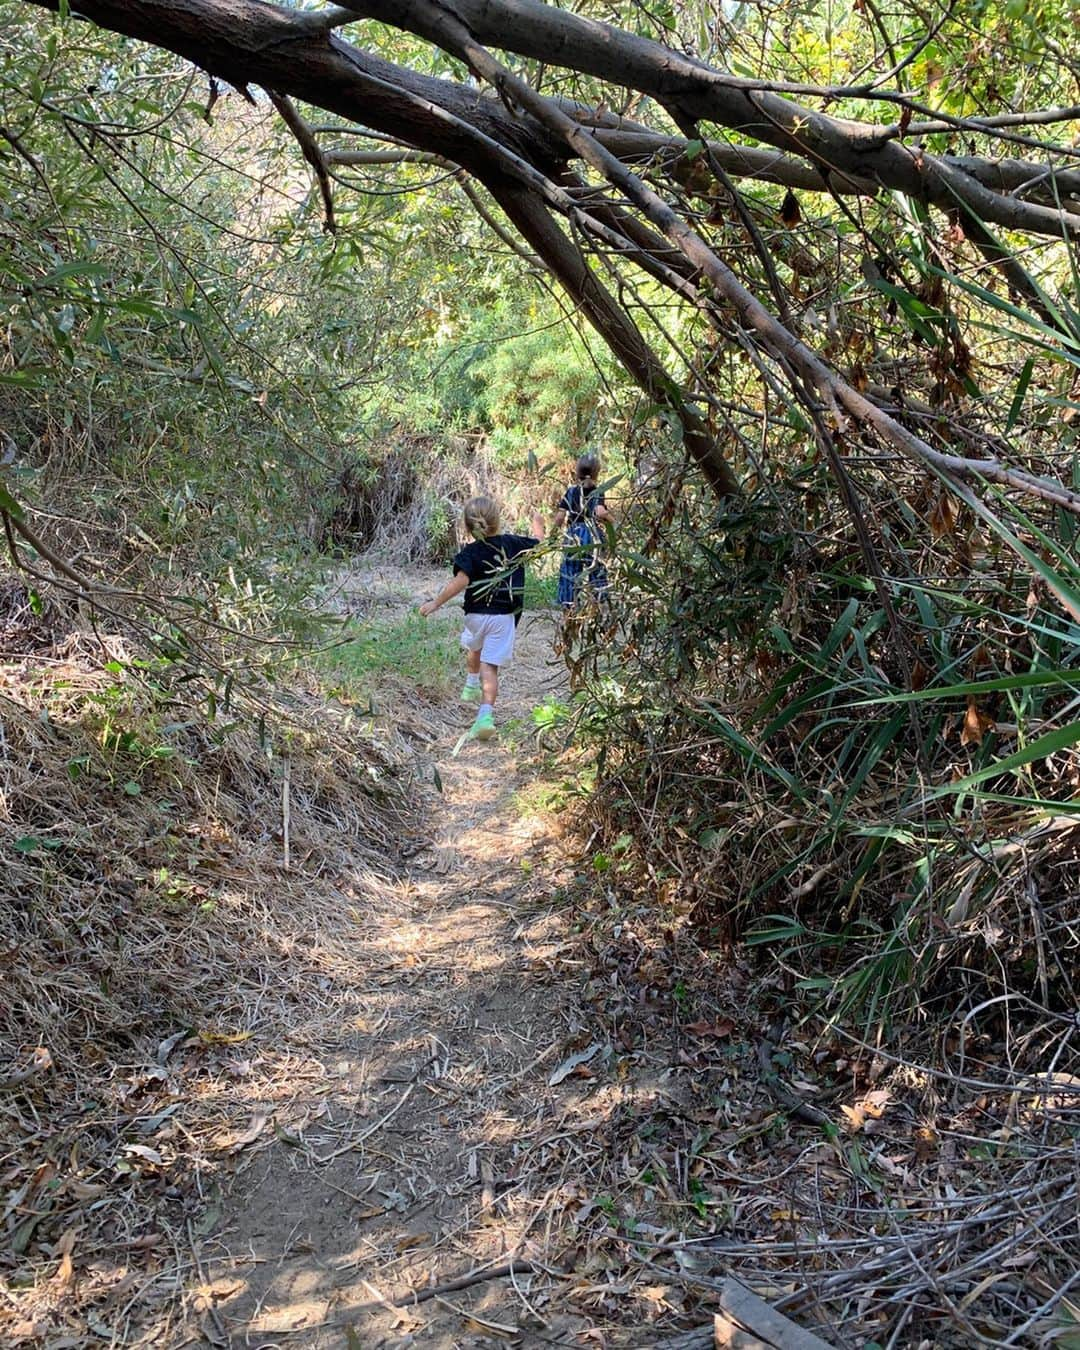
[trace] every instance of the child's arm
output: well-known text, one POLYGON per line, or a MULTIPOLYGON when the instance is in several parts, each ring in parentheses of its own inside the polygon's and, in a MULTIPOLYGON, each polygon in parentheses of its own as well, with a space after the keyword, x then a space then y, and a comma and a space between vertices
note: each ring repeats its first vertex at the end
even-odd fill
POLYGON ((469 577, 463 572, 459 572, 446 585, 436 598, 422 603, 419 607, 419 612, 423 617, 428 617, 444 604, 466 590, 470 582, 469 577))
POLYGON ((603 504, 599 504, 595 509, 595 519, 602 523, 613 520, 614 519, 613 512, 603 504))

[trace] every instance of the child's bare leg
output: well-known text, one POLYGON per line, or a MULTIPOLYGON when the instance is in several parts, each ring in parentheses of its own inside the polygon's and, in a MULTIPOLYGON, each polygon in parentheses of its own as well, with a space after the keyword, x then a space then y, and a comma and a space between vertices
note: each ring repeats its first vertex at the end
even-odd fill
POLYGON ((498 667, 486 662, 480 662, 479 669, 483 694, 483 703, 494 706, 498 695, 498 667))
POLYGON ((466 649, 466 662, 467 674, 472 675, 479 674, 481 665, 480 660, 480 652, 466 649))

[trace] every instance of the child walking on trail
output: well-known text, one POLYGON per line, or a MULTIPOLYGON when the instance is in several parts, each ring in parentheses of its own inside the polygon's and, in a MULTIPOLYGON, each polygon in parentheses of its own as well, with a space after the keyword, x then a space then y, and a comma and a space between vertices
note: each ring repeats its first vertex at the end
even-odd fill
POLYGON ((426 617, 464 591, 464 627, 460 640, 466 654, 467 679, 461 694, 462 702, 479 704, 475 721, 467 737, 484 742, 495 735, 494 708, 498 694, 500 669, 510 663, 513 653, 516 627, 524 607, 525 555, 540 544, 544 531, 542 518, 534 511, 532 521, 534 536, 499 533, 500 515, 496 501, 480 495, 469 500, 464 507, 464 525, 474 539, 453 557, 453 578, 435 598, 419 605, 419 613, 426 617))
POLYGON ((601 535, 599 526, 613 518, 606 506, 604 494, 598 490, 600 463, 598 456, 589 452, 578 459, 576 467, 576 481, 568 487, 557 505, 554 520, 556 528, 565 530, 563 544, 564 554, 560 569, 558 587, 558 602, 567 611, 577 604, 586 586, 597 595, 607 588, 607 573, 599 554, 601 535))

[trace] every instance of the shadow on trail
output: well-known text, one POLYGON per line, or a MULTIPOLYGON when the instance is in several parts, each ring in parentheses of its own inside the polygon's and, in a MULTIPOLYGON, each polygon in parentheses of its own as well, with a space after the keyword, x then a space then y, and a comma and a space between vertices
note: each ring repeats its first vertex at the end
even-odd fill
POLYGON ((239 1168, 222 1199, 222 1222, 201 1249, 207 1279, 194 1298, 203 1336, 212 1344, 320 1347, 401 1345, 478 1346, 511 1336, 526 1344, 571 1344, 588 1323, 559 1307, 561 1281, 540 1269, 560 1264, 562 1216, 576 1193, 574 1137, 590 1086, 571 1076, 549 1086, 552 1070, 589 1039, 567 975, 555 960, 567 934, 551 898, 567 873, 547 822, 521 808, 518 755, 531 707, 560 689, 551 656, 551 617, 533 614, 520 625, 519 658, 503 683, 500 718, 519 720, 517 733, 449 754, 468 722, 469 710, 446 705, 433 757, 443 787, 430 801, 430 842, 361 914, 343 901, 342 924, 353 926, 364 1010, 352 1028, 327 1027, 324 1043, 309 1033, 302 1076, 278 1084, 280 1102, 251 1103, 258 1136, 238 1149, 239 1168), (408 1292, 440 1288, 469 1271, 512 1261, 531 1262, 535 1269, 441 1293, 410 1309, 390 1306, 408 1292))

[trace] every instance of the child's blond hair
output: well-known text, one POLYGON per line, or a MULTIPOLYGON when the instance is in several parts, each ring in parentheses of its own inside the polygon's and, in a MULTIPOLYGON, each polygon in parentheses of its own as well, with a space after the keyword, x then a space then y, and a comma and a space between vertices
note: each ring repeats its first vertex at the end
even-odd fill
POLYGON ((464 509, 464 522, 467 530, 477 539, 493 535, 499 531, 500 513, 498 505, 492 498, 485 496, 476 496, 466 503, 464 509))

